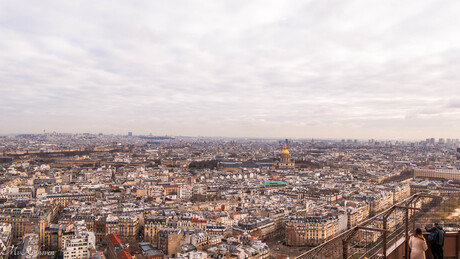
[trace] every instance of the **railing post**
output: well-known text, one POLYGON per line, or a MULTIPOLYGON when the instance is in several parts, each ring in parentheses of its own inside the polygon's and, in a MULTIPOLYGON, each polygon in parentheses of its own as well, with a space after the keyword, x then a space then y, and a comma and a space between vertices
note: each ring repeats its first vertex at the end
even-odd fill
POLYGON ((408 259, 409 257, 409 229, 409 209, 406 209, 405 212, 405 258, 408 259))
MULTIPOLYGON (((384 231, 383 234, 383 258, 387 259, 387 231, 384 231)), ((387 230, 387 215, 384 215, 383 218, 383 229, 386 230, 387 230)))
MULTIPOLYGON (((416 213, 413 211, 411 211, 412 230, 412 233, 415 233, 416 225, 416 213)), ((416 207, 417 205, 417 203, 420 198, 418 197, 412 201, 411 202, 410 208, 411 207, 416 207), (412 204, 413 202, 413 206, 412 204)))
POLYGON ((457 236, 457 246, 456 244, 457 252, 457 259, 460 258, 460 231, 459 229, 457 236))
POLYGON ((342 242, 342 249, 343 254, 342 258, 345 259, 349 258, 348 257, 348 244, 347 240, 343 239, 342 242))

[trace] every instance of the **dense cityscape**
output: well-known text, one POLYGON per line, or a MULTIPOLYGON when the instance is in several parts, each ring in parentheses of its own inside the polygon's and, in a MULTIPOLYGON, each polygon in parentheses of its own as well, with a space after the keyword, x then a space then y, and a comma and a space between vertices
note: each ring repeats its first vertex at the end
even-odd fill
POLYGON ((52 0, 28 1, 0 0, 0 259, 460 259, 460 1, 414 0, 176 0, 172 1, 138 0, 52 0))
MULTIPOLYGON (((416 193, 424 192, 444 197, 442 204, 454 201, 452 208, 431 216, 430 220, 442 220, 447 231, 457 231, 460 214, 458 199, 460 192, 460 157, 457 151, 458 139, 428 139, 421 141, 413 141, 290 139, 264 139, 181 137, 143 135, 65 134, 53 133, 0 136, 0 232, 2 256, 16 258, 251 258, 255 259, 295 257, 334 238, 416 193)), ((404 219, 404 214, 396 214, 384 223, 379 218, 372 224, 372 228, 396 228, 404 219)), ((378 232, 372 232, 369 238, 375 242, 379 239, 378 232)), ((429 204, 432 198, 419 199, 420 204, 429 204)))

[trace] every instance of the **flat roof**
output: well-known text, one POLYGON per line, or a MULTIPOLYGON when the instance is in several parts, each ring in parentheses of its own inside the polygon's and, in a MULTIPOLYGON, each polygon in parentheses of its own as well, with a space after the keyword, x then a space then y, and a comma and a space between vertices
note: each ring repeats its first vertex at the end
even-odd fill
POLYGON ((265 184, 263 185, 287 185, 287 182, 283 181, 268 181, 263 183, 265 184))

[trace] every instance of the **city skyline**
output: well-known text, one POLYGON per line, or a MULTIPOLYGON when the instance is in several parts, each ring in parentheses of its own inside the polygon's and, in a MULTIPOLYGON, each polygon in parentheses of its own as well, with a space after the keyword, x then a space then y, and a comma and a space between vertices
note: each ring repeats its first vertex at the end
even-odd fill
POLYGON ((222 140, 249 141, 258 141, 277 142, 282 147, 286 141, 307 142, 325 142, 364 143, 366 142, 371 143, 377 142, 388 143, 413 143, 444 144, 450 144, 454 145, 460 143, 458 138, 449 138, 441 137, 437 138, 433 137, 429 137, 422 139, 380 138, 325 138, 291 137, 287 138, 282 136, 276 137, 250 137, 244 136, 240 137, 230 136, 212 136, 198 135, 194 136, 186 135, 179 135, 167 134, 161 135, 149 133, 145 133, 127 132, 123 133, 103 132, 60 132, 43 130, 42 132, 36 133, 31 132, 25 133, 20 133, 0 134, 0 137, 25 136, 67 135, 72 136, 84 135, 97 136, 129 137, 137 138, 182 139, 222 140))
POLYGON ((453 1, 384 1, 304 1, 198 2, 180 1, 169 3, 141 1, 127 5, 122 2, 73 2, 45 1, 21 5, 13 1, 0 3, 0 31, 3 39, 0 43, 0 97, 0 134, 56 132, 80 132, 125 134, 130 131, 139 134, 224 137, 370 139, 396 139, 457 138, 460 127, 460 102, 454 97, 460 94, 458 68, 460 37, 456 35, 460 3, 453 1))

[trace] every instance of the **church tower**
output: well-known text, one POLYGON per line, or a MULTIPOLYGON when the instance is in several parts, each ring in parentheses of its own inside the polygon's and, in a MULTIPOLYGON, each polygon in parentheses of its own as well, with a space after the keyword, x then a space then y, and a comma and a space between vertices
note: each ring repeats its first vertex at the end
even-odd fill
POLYGON ((280 156, 280 160, 278 164, 278 168, 287 169, 296 167, 295 166, 295 162, 292 162, 291 159, 289 151, 287 148, 287 144, 285 143, 281 152, 280 156))

